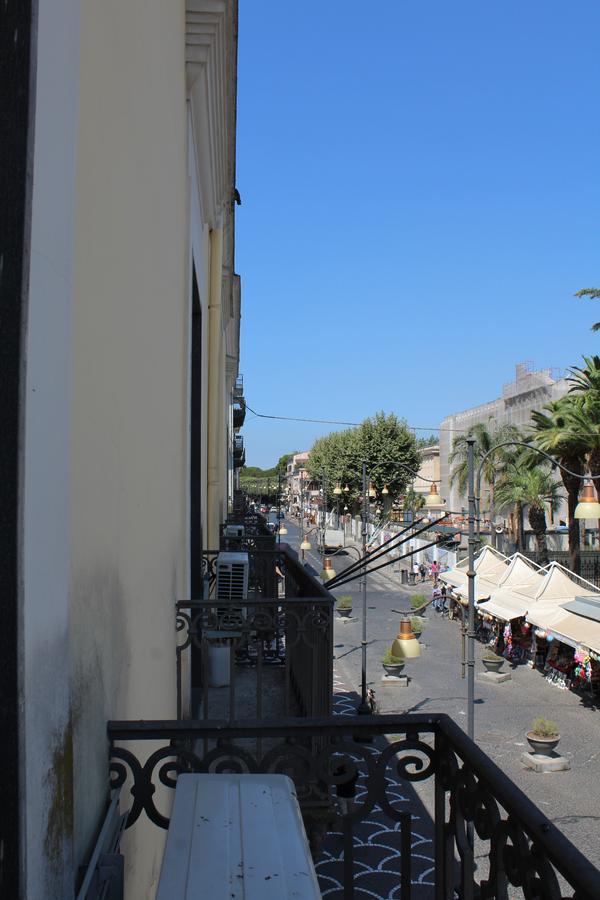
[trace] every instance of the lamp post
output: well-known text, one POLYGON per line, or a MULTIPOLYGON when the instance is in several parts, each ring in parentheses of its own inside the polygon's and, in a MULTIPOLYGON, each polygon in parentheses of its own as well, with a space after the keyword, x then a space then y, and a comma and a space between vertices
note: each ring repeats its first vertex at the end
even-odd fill
MULTIPOLYGON (((367 699, 367 566, 368 520, 368 500, 376 496, 375 486, 367 480, 367 469, 368 461, 362 460, 362 557, 363 561, 361 577, 362 587, 362 628, 361 651, 361 702, 357 709, 359 715, 370 714, 370 708, 367 699)), ((376 465, 387 465, 396 466, 403 469, 415 477, 419 474, 405 464, 394 460, 378 460, 376 465)), ((431 482, 433 486, 425 505, 435 505, 435 501, 440 499, 435 482, 431 482)))

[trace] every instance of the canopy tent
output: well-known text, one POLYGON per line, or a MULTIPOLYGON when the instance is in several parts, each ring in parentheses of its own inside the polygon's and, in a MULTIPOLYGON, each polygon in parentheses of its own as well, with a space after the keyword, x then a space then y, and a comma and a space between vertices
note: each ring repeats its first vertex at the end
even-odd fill
POLYGON ((506 572, 499 582, 499 587, 491 593, 490 599, 478 603, 478 609, 505 621, 525 616, 542 584, 547 574, 540 567, 519 553, 515 553, 511 558, 506 572))
POLYGON ((527 619, 532 625, 545 630, 554 630, 555 621, 565 622, 565 615, 575 617, 575 614, 564 609, 563 604, 574 601, 576 597, 593 597, 598 596, 598 589, 592 584, 574 575, 557 563, 553 562, 545 569, 546 573, 540 588, 535 597, 535 601, 530 608, 527 615, 527 619))
MULTIPOLYGON (((508 564, 508 557, 486 544, 475 560, 474 569, 477 576, 475 580, 476 592, 476 600, 479 595, 487 597, 491 589, 497 586, 499 580, 505 572, 508 564)), ((439 579, 450 585, 457 594, 466 597, 468 593, 468 580, 466 572, 468 568, 468 559, 464 559, 449 571, 440 574, 439 579)))
MULTIPOLYGON (((475 583, 475 602, 489 597, 493 590, 497 588, 501 579, 507 571, 509 560, 506 556, 486 544, 475 561, 474 569, 476 574, 475 583)), ((468 599, 468 580, 466 577, 464 582, 454 588, 454 592, 464 599, 468 599)))

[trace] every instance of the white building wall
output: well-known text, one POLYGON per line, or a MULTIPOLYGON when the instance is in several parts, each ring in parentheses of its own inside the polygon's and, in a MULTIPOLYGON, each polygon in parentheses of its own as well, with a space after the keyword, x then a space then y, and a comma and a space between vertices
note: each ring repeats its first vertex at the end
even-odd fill
MULTIPOLYGON (((107 792, 106 722, 110 719, 171 718, 176 717, 174 601, 187 595, 188 497, 189 244, 186 95, 184 59, 185 29, 183 4, 156 0, 82 0, 80 104, 77 163, 75 302, 73 321, 71 464, 71 632, 74 738, 75 856, 80 863, 92 845, 107 792)), ((164 832, 142 818, 125 838, 127 897, 152 898, 159 872, 164 832)))
POLYGON ((78 107, 78 84, 73 75, 79 64, 79 0, 55 0, 38 4, 37 43, 33 45, 33 69, 36 85, 33 119, 33 186, 31 215, 29 290, 25 344, 26 377, 23 407, 22 512, 21 535, 22 610, 21 635, 23 733, 22 738, 22 816, 24 895, 30 900, 71 896, 73 890, 72 717, 70 682, 69 615, 70 520, 69 511, 69 470, 71 331, 73 296, 73 241, 74 235, 75 147, 78 107))
MULTIPOLYGON (((443 420, 440 426, 440 462, 441 494, 447 500, 446 507, 457 512, 467 506, 467 498, 459 492, 458 487, 450 485, 452 467, 449 461, 454 439, 464 433, 480 422, 492 429, 508 423, 524 429, 531 423, 531 412, 542 408, 549 401, 558 399, 567 393, 569 386, 565 378, 553 377, 553 373, 550 369, 534 371, 531 364, 521 363, 516 366, 515 380, 503 386, 502 396, 485 404, 450 415, 443 420)), ((564 517, 566 511, 560 510, 559 515, 564 517)))

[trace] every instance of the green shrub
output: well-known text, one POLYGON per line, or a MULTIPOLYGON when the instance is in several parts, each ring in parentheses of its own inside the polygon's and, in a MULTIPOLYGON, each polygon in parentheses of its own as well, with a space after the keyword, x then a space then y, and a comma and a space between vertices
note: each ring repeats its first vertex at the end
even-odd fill
POLYGON ((540 717, 536 717, 532 723, 532 733, 541 737, 553 737, 558 736, 558 727, 556 722, 540 717))
POLYGON ((382 658, 382 663, 385 665, 398 665, 404 663, 404 659, 400 657, 395 656, 392 652, 391 648, 388 648, 385 652, 382 658))
POLYGON ((351 595, 343 595, 338 597, 336 601, 336 609, 351 609, 353 605, 353 599, 351 595))
POLYGON ((412 596, 411 596, 410 600, 412 609, 416 609, 426 604, 427 602, 427 597, 423 594, 417 594, 412 596))
POLYGON ((504 657, 498 655, 490 651, 484 654, 483 657, 484 660, 494 662, 499 662, 504 661, 504 657))
POLYGON ((426 623, 424 619, 420 616, 413 615, 410 619, 411 625, 412 630, 415 634, 420 633, 424 630, 426 623))

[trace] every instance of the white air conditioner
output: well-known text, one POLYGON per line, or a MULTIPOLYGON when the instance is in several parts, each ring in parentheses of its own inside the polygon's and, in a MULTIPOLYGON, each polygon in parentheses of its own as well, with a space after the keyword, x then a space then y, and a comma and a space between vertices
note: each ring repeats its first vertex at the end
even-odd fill
POLYGON ((247 600, 249 573, 249 561, 247 552, 222 552, 217 555, 216 566, 216 601, 234 601, 241 602, 247 600))
POLYGON ((225 536, 229 538, 235 538, 240 539, 244 538, 245 534, 245 525, 225 525, 225 536))

